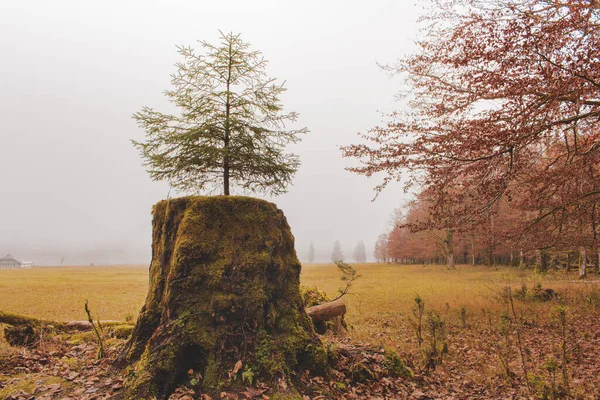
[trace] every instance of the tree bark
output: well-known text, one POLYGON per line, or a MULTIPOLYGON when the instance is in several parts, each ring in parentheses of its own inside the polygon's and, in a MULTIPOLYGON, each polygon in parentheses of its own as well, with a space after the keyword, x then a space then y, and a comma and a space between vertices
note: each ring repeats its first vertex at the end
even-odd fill
POLYGON ((579 275, 579 279, 582 279, 586 278, 587 260, 587 251, 585 247, 581 247, 580 250, 580 258, 579 275))
POLYGON ((547 263, 547 257, 544 251, 540 249, 539 249, 537 250, 536 251, 536 266, 535 270, 536 272, 540 272, 542 273, 547 272, 548 268, 547 263))
POLYGON ((453 229, 446 229, 446 238, 444 242, 445 242, 447 254, 447 268, 451 270, 451 269, 455 269, 454 254, 454 245, 453 241, 454 231, 453 229))
POLYGON ((523 252, 521 249, 519 252, 519 266, 520 268, 524 268, 524 257, 523 252))

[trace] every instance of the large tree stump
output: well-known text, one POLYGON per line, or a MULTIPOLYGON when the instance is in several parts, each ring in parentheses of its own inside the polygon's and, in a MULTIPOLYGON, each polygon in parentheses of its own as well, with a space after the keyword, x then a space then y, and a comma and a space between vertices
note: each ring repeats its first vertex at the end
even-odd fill
POLYGON ((264 381, 289 377, 293 372, 308 369, 322 371, 326 366, 326 354, 303 307, 299 287, 300 264, 294 251, 294 240, 284 215, 274 204, 252 197, 187 197, 158 202, 153 209, 153 237, 149 292, 131 338, 117 363, 127 367, 125 398, 165 398, 180 384, 196 385, 205 390, 215 390, 242 383, 242 373, 264 381))

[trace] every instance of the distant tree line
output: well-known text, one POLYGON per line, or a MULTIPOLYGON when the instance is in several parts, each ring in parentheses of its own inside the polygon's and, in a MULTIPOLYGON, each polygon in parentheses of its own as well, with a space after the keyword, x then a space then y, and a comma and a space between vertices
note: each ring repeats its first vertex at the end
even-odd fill
MULTIPOLYGON (((353 250, 352 257, 355 262, 361 263, 365 263, 367 260, 366 250, 363 240, 358 241, 353 250)), ((340 241, 339 240, 334 242, 334 244, 330 258, 332 262, 337 263, 335 262, 345 261, 345 258, 340 241)), ((312 263, 316 260, 314 244, 311 242, 309 246, 308 255, 308 262, 312 263)))

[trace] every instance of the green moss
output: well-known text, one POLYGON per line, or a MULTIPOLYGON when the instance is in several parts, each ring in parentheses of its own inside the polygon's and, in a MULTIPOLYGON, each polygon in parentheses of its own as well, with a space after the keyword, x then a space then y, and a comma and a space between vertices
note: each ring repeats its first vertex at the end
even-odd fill
POLYGON ((357 362, 350 366, 350 372, 353 380, 357 382, 367 382, 372 381, 376 378, 375 374, 367 364, 361 362, 357 362))
POLYGON ((86 331, 84 332, 80 332, 72 334, 66 335, 66 342, 71 345, 78 345, 84 343, 97 343, 97 337, 93 331, 86 331))
POLYGON ((331 356, 328 351, 323 345, 319 344, 310 344, 307 349, 309 354, 309 360, 307 361, 311 363, 311 368, 315 373, 320 374, 326 375, 329 369, 330 361, 331 356))
POLYGON ((115 337, 119 339, 125 339, 132 335, 132 331, 133 333, 134 326, 130 325, 118 325, 111 327, 110 330, 114 336, 115 337))
POLYGON ((71 387, 72 383, 65 379, 60 377, 39 375, 37 374, 24 375, 14 376, 0 391, 0 399, 5 399, 21 391, 30 394, 33 392, 36 387, 41 387, 59 383, 64 388, 71 387))
POLYGON ((202 383, 202 387, 209 390, 216 390, 220 389, 224 386, 225 382, 225 378, 223 376, 223 372, 217 361, 214 359, 210 359, 204 371, 202 383))
POLYGON ((302 300, 305 307, 310 307, 325 303, 330 301, 330 299, 325 292, 322 291, 315 287, 305 287, 301 286, 300 288, 301 290, 302 300))
POLYGON ((65 364, 72 370, 78 369, 81 363, 79 358, 71 357, 63 356, 65 357, 61 358, 61 362, 63 362, 65 364))
POLYGON ((299 393, 295 391, 292 391, 288 393, 280 393, 278 392, 271 395, 270 398, 273 400, 303 400, 303 396, 299 394, 299 393))
POLYGON ((409 379, 413 379, 414 375, 413 371, 405 365, 396 351, 392 350, 386 350, 385 355, 384 367, 388 370, 389 374, 394 377, 401 377, 409 379))

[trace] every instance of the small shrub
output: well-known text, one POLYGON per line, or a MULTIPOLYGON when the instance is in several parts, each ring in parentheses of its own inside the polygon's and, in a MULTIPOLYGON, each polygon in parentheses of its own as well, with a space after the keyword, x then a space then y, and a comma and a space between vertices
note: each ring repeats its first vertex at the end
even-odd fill
POLYGON ((426 315, 425 327, 428 334, 429 341, 428 345, 425 349, 425 370, 434 370, 436 366, 442 363, 443 355, 448 352, 448 347, 445 338, 445 322, 437 313, 430 311, 426 315))
POLYGON ((513 297, 519 300, 525 300, 527 299, 528 291, 527 285, 524 283, 523 283, 520 289, 516 289, 513 294, 513 297))
POLYGON ((558 321, 561 329, 561 341, 562 371, 562 382, 564 391, 568 394, 570 393, 570 387, 568 369, 567 343, 567 307, 556 307, 553 312, 555 317, 558 321))
POLYGON ((550 383, 549 388, 546 384, 546 391, 548 394, 550 399, 554 400, 557 396, 556 379, 556 372, 558 368, 558 361, 554 357, 550 355, 546 359, 542 365, 542 369, 546 371, 549 375, 549 379, 550 383))
POLYGON ((549 288, 544 289, 538 281, 533 287, 530 291, 524 283, 520 289, 515 290, 512 294, 513 298, 523 301, 531 301, 544 302, 559 299, 558 295, 553 289, 549 288))
POLYGON ((415 319, 409 319, 409 322, 415 331, 417 341, 419 348, 423 342, 423 317, 425 308, 425 304, 422 298, 417 293, 414 299, 415 306, 414 306, 412 311, 415 319))
POLYGON ((550 389, 543 377, 533 373, 527 373, 527 381, 529 385, 538 398, 543 399, 549 399, 550 393, 550 389))
POLYGON ((512 379, 515 375, 510 368, 510 364, 512 356, 512 343, 511 339, 512 321, 507 311, 505 311, 500 316, 498 324, 498 330, 503 339, 501 343, 497 345, 496 352, 502 366, 504 373, 507 378, 512 379))

